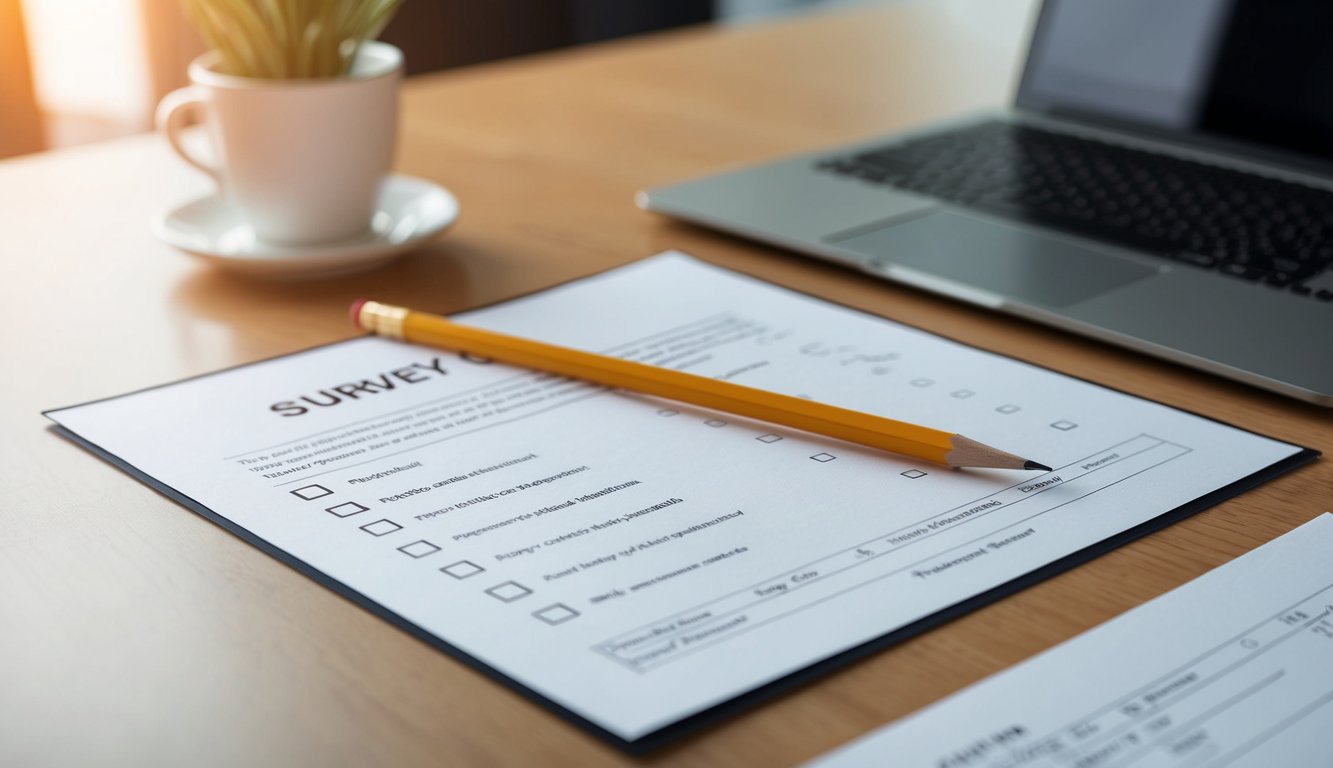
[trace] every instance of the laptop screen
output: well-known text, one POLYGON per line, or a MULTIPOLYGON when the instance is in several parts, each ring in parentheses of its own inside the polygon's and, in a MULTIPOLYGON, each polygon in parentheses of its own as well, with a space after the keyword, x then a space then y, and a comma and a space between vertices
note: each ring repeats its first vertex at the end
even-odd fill
POLYGON ((1018 99, 1019 106, 1036 111, 1164 133, 1209 137, 1333 162, 1333 1, 1321 0, 1046 0, 1035 32, 1018 99))

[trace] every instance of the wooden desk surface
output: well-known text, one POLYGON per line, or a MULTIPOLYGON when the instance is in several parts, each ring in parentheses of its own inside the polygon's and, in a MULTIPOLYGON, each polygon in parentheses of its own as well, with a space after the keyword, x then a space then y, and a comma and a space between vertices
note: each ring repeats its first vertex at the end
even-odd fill
MULTIPOLYGON (((0 163, 0 247, 7 273, 0 430, 0 765, 617 765, 631 760, 275 561, 49 432, 40 409, 81 402, 353 335, 344 318, 348 301, 361 293, 446 312, 518 294, 672 248, 1033 362, 1327 451, 1333 450, 1331 413, 1104 345, 647 215, 630 204, 635 189, 727 165, 826 145, 1006 101, 1025 36, 1027 0, 947 0, 924 7, 861 10, 758 27, 691 31, 428 77, 405 86, 399 168, 450 186, 462 198, 463 218, 448 236, 394 266, 368 275, 312 284, 253 284, 216 273, 154 241, 146 226, 151 215, 208 189, 203 179, 172 158, 158 136, 0 163)), ((1102 622, 1333 508, 1333 472, 1327 459, 761 707, 641 762, 665 765, 781 765, 809 758, 1102 622)))

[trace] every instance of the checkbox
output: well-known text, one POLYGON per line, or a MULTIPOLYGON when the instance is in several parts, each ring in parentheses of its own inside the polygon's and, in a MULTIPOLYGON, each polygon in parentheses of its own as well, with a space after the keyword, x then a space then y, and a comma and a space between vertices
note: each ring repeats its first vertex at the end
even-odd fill
POLYGON ((659 416, 665 417, 669 417, 674 416, 679 414, 679 411, 670 409, 661 409, 657 411, 659 416))
POLYGON ((418 559, 432 554, 441 550, 441 548, 425 540, 420 540, 398 548, 398 550, 414 558, 418 559))
POLYGON ((345 502, 326 509, 325 511, 338 517, 348 517, 368 510, 369 508, 356 502, 345 502))
POLYGON ((960 399, 965 399, 970 398, 975 395, 974 391, 966 389, 959 389, 961 390, 956 390, 950 393, 953 398, 960 399))
POLYGON ((465 579, 485 571, 485 569, 470 561, 464 560, 443 567, 438 570, 456 579, 465 579))
POLYGON ((314 500, 334 493, 330 489, 317 484, 303 487, 290 491, 290 493, 304 500, 314 500))
POLYGON ((386 519, 382 519, 359 527, 360 529, 374 536, 382 536, 402 529, 402 526, 392 521, 386 519))
POLYGON ((1066 420, 1061 420, 1051 424, 1050 426, 1058 430, 1067 431, 1074 429, 1078 426, 1077 424, 1066 420))
POLYGON ((775 434, 766 434, 754 438, 757 440, 764 443, 774 443, 783 439, 783 437, 775 434))
POLYGON ((532 615, 546 623, 552 625, 560 624, 578 616, 578 612, 561 603, 557 603, 546 607, 532 613, 532 615))
POLYGON ((817 454, 810 456, 811 459, 822 463, 828 462, 834 460, 836 457, 830 454, 821 452, 817 454))
POLYGON ((508 581, 485 590, 486 593, 504 602, 512 602, 528 595, 532 594, 532 590, 516 582, 508 581))
POLYGON ((927 378, 918 378, 910 381, 910 384, 915 387, 922 388, 930 387, 934 384, 934 380, 927 378))
POLYGON ((1006 404, 995 408, 996 411, 1002 414, 1012 414, 1021 410, 1020 406, 1012 404, 1006 404))
POLYGON ((721 420, 715 419, 711 419, 704 422, 708 427, 718 428, 726 426, 728 422, 721 420))
POLYGON ((912 469, 899 473, 904 477, 911 479, 916 479, 927 475, 929 473, 916 469, 912 469))

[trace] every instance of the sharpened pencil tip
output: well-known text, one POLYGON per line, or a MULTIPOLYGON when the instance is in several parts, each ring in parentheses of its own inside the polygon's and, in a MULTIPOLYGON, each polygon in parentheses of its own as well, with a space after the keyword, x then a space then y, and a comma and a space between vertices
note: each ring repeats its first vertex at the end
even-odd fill
POLYGON ((1031 460, 1026 460, 1023 468, 1027 470, 1053 471, 1053 468, 1031 460))

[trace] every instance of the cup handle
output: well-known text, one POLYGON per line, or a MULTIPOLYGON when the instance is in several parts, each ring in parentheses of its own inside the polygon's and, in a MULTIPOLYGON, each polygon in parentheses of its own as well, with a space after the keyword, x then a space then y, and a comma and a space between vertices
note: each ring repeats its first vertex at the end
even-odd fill
POLYGON ((221 189, 222 179, 218 169, 207 164, 194 157, 185 149, 179 134, 183 126, 182 121, 190 113, 207 106, 208 102, 202 89, 192 85, 169 92, 161 101, 156 111, 156 121, 158 129, 164 131, 172 148, 183 160, 211 177, 221 189))

